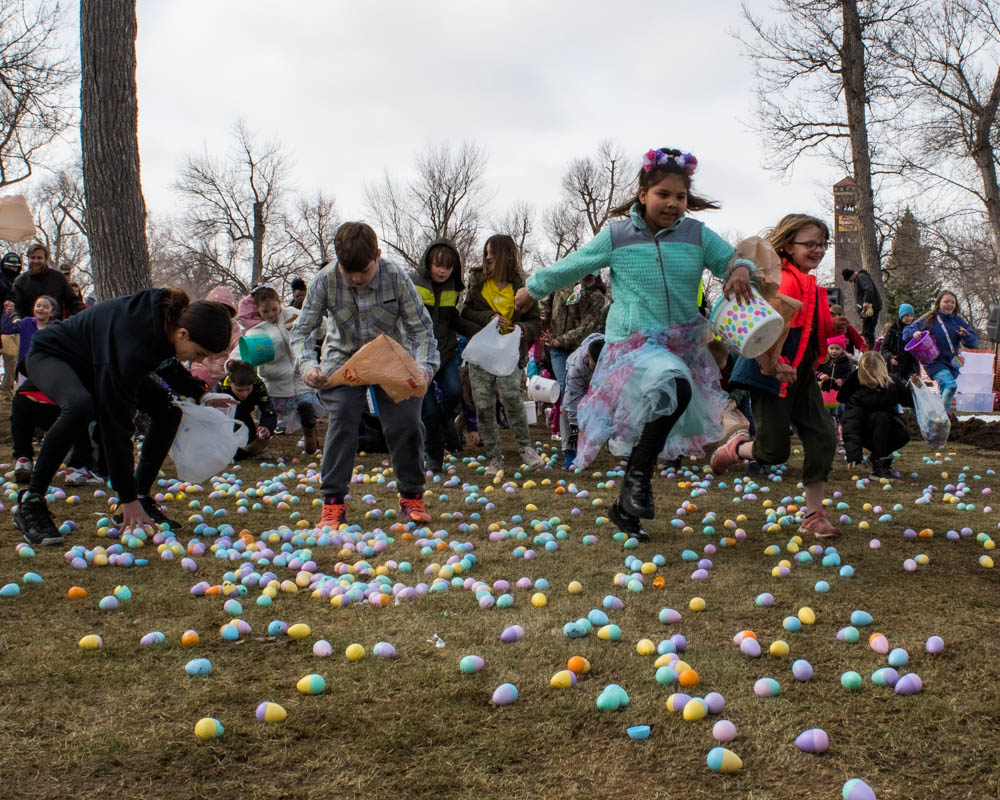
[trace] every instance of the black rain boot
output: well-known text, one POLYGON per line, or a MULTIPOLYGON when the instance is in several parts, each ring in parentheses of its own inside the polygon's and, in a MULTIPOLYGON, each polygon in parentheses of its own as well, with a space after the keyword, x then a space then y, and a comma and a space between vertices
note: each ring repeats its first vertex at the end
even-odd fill
POLYGON ((629 514, 621 507, 621 499, 619 498, 614 503, 609 512, 610 519, 614 522, 618 529, 628 534, 641 542, 646 542, 650 541, 649 535, 642 529, 640 518, 629 514))
POLYGON ((629 515, 638 518, 655 519, 654 501, 651 486, 651 475, 649 471, 629 467, 626 471, 620 492, 619 501, 622 510, 629 515))
POLYGON ((873 475, 878 478, 894 478, 894 473, 892 467, 893 458, 891 456, 875 460, 873 475))

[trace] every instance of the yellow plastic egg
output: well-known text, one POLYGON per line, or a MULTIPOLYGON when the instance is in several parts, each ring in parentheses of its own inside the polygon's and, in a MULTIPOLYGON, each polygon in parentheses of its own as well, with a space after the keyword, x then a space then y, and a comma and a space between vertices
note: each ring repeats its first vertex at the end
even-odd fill
POLYGON ((547 605, 547 598, 545 594, 541 592, 537 592, 532 595, 531 600, 532 605, 539 608, 543 607, 547 605))
POLYGON ((804 624, 811 625, 815 623, 816 616, 814 611, 809 607, 803 607, 798 611, 797 615, 800 621, 804 624))
POLYGON ((353 643, 347 647, 345 651, 345 655, 349 661, 358 661, 365 657, 366 651, 362 645, 357 643, 353 643))
POLYGON ((700 597, 695 597, 690 600, 689 605, 690 610, 698 612, 705 610, 706 606, 706 603, 704 599, 700 597))
POLYGON ((296 639, 301 639, 307 637, 311 634, 311 630, 308 624, 302 623, 295 623, 287 629, 287 634, 289 638, 296 639))
POLYGON ((778 657, 784 657, 788 655, 790 649, 788 643, 782 640, 774 640, 769 647, 769 652, 771 656, 778 657))
POLYGON ((575 673, 567 668, 554 674, 550 680, 550 686, 561 689, 572 688, 575 684, 575 673))
POLYGON ((645 656, 654 655, 656 652, 656 646, 649 638, 640 639, 636 646, 636 650, 639 655, 645 656))
POLYGON ((574 595, 583 593, 583 585, 578 581, 575 580, 570 582, 567 588, 569 593, 574 595))

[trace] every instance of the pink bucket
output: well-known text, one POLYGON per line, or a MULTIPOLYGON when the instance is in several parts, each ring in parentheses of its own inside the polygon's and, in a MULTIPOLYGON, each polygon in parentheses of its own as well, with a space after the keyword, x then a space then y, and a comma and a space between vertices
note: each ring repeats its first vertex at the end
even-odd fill
POLYGON ((919 362, 926 365, 934 361, 939 355, 939 350, 934 340, 929 331, 923 330, 915 333, 911 340, 905 346, 905 351, 909 353, 919 362))

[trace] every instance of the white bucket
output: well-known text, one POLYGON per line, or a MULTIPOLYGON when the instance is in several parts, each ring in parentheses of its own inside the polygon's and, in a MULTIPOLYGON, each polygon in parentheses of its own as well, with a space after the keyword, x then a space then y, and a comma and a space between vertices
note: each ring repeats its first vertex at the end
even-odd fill
POLYGON ((738 349, 741 355, 746 358, 755 358, 766 352, 779 338, 784 328, 784 319, 760 295, 755 287, 752 287, 752 301, 746 305, 738 303, 734 297, 728 300, 724 297, 717 302, 710 316, 710 320, 717 333, 738 349))
POLYGON ((535 401, 524 401, 523 405, 528 424, 533 425, 537 423, 537 409, 535 401))
POLYGON ((559 400, 560 394, 560 387, 557 381, 536 375, 529 379, 527 386, 527 394, 533 400, 545 403, 555 403, 559 400))

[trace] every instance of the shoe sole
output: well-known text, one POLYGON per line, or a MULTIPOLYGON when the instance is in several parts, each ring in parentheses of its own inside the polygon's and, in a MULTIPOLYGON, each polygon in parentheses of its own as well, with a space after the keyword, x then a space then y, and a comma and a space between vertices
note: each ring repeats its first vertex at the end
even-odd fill
POLYGON ((24 523, 21 519, 19 514, 12 514, 12 520, 15 526, 21 533, 25 541, 34 546, 48 546, 62 543, 66 537, 59 533, 55 536, 44 537, 40 540, 32 539, 25 529, 24 523))

